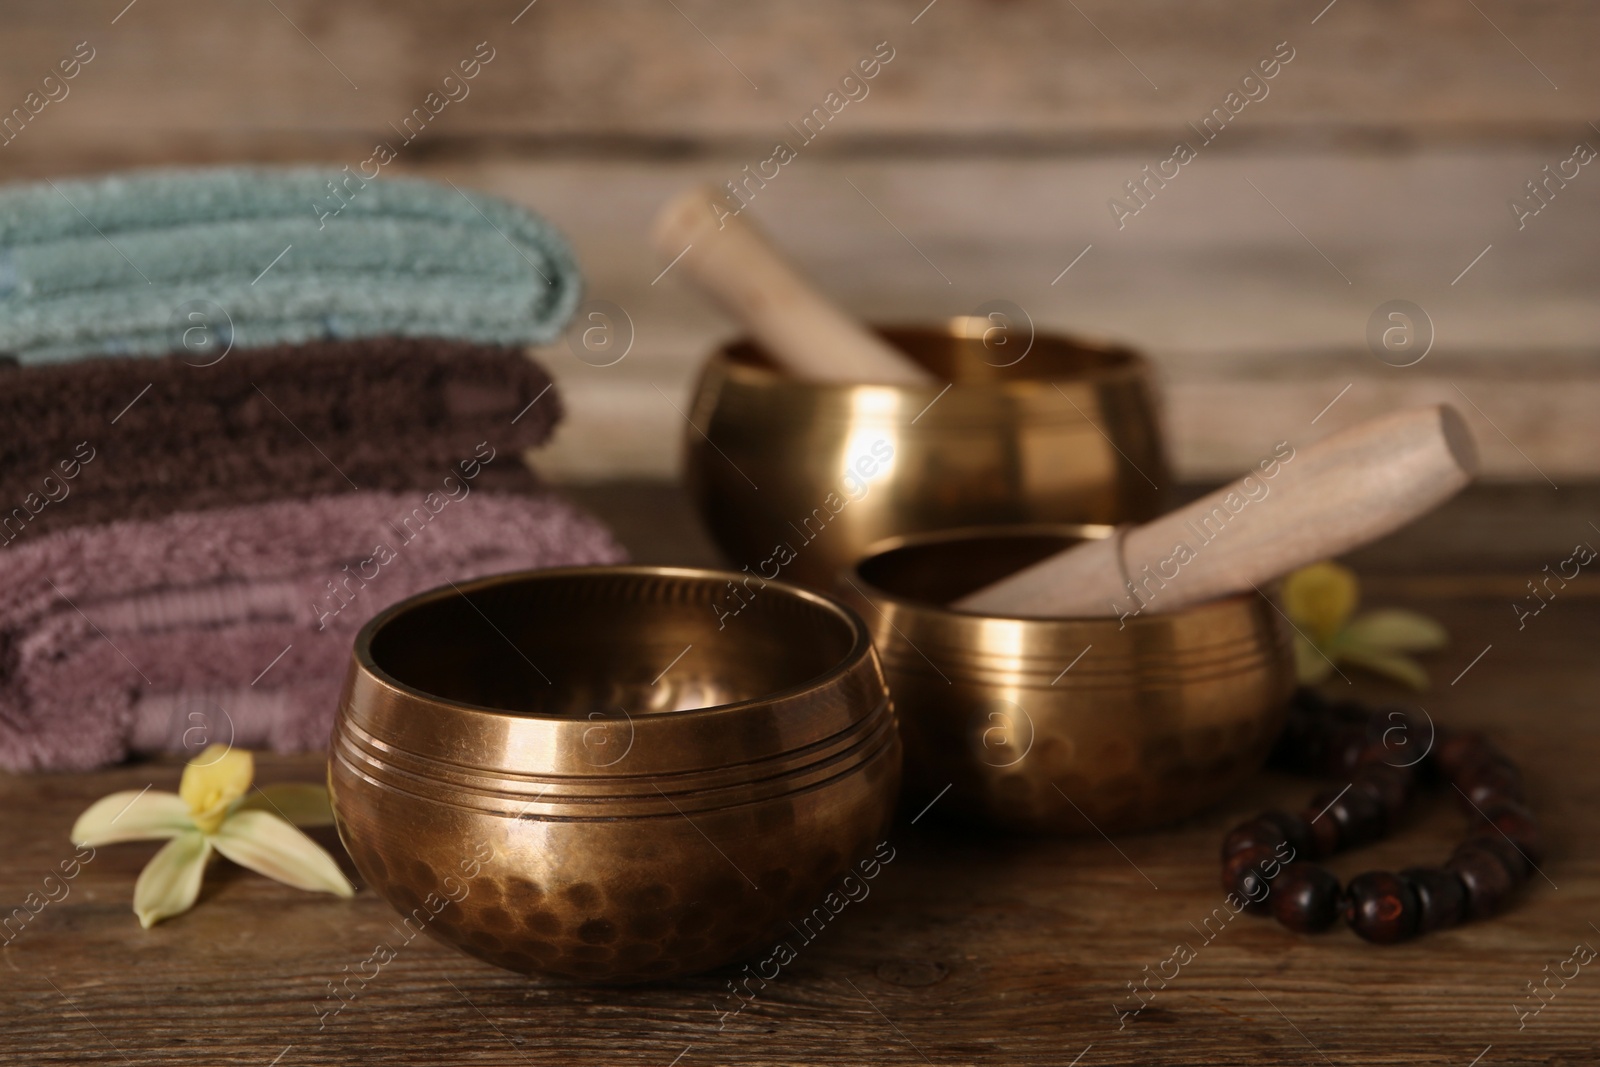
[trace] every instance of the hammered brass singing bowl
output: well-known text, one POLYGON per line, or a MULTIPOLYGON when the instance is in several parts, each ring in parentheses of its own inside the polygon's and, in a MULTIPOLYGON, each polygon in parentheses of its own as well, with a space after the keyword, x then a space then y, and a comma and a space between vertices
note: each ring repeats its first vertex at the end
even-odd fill
POLYGON ((1148 366, 1133 350, 1044 334, 996 343, 993 321, 961 316, 940 326, 884 328, 880 334, 936 376, 928 387, 801 382, 780 373, 760 349, 748 342, 730 343, 712 356, 699 382, 686 438, 686 482, 708 529, 735 567, 824 589, 870 545, 891 536, 980 524, 1041 522, 1120 522, 1153 517, 1160 509, 1156 486, 1165 484, 1165 465, 1148 366))
POLYGON ((899 785, 901 749, 881 670, 861 620, 832 599, 781 583, 760 585, 717 571, 622 566, 546 570, 505 575, 422 594, 377 615, 357 638, 330 754, 329 781, 339 834, 365 881, 402 913, 407 938, 424 931, 503 968, 594 982, 644 981, 703 971, 766 950, 884 841, 899 785))
POLYGON ((840 595, 866 618, 884 664, 906 747, 907 808, 918 810, 948 788, 934 810, 942 817, 1026 833, 1066 835, 1138 829, 1182 818, 1220 799, 1261 767, 1278 731, 1295 681, 1290 633, 1274 606, 1256 594, 1224 598, 1169 614, 1127 618, 1011 618, 954 611, 944 605, 1085 538, 1108 536, 1110 526, 1044 526, 968 529, 899 539, 881 546, 839 578, 840 595))

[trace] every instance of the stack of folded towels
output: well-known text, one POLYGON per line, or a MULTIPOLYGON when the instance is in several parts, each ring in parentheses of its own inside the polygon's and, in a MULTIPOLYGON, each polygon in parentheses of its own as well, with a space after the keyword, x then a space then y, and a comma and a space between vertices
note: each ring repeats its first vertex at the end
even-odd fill
POLYGON ((224 169, 57 182, 0 191, 0 767, 19 769, 90 768, 142 753, 191 751, 205 742, 294 751, 326 744, 355 631, 378 610, 419 591, 499 571, 621 560, 622 551, 601 524, 538 485, 519 457, 548 438, 561 412, 549 379, 524 350, 558 336, 579 297, 576 267, 561 237, 523 208, 446 186, 318 171, 224 169))

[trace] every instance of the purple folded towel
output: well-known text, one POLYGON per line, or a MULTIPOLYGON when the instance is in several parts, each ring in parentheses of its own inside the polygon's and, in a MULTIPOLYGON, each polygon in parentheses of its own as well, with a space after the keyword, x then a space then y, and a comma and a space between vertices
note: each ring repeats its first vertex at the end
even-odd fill
POLYGON ((361 492, 202 511, 70 529, 0 552, 0 766, 13 770, 88 769, 141 753, 189 751, 214 741, 287 752, 322 747, 328 738, 355 631, 381 609, 422 590, 493 573, 538 567, 618 562, 625 553, 598 522, 552 494, 491 494, 456 479, 436 493, 361 492))

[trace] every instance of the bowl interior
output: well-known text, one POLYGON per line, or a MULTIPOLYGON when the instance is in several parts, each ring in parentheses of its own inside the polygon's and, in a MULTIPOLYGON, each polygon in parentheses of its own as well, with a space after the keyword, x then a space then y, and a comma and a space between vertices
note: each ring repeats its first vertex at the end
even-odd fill
POLYGON ((727 574, 662 575, 648 571, 576 569, 492 580, 427 596, 397 612, 373 630, 368 648, 373 665, 398 683, 442 700, 533 716, 580 718, 621 711, 630 715, 715 707, 766 697, 801 686, 837 667, 849 656, 859 636, 848 614, 811 595, 754 581, 729 584, 727 574))
POLYGON ((1108 535, 1111 527, 1086 526, 1074 528, 1020 528, 1014 531, 990 531, 956 532, 914 538, 863 559, 856 572, 870 585, 900 600, 943 606, 1082 541, 1108 535))
MULTIPOLYGON (((875 331, 941 380, 962 386, 1031 380, 1064 380, 1093 377, 1137 367, 1140 358, 1130 349, 1044 333, 1034 333, 1030 339, 1026 326, 1012 331, 1003 344, 997 342, 990 319, 975 317, 956 317, 943 326, 885 326, 875 331)), ((766 352, 750 340, 738 340, 723 349, 727 358, 737 364, 774 371, 778 369, 766 352)))

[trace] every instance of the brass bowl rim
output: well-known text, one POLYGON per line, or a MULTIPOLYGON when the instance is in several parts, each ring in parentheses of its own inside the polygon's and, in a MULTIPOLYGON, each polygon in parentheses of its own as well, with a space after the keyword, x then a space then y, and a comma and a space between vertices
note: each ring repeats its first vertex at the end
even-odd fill
POLYGON ((861 576, 861 567, 877 557, 902 548, 985 537, 1042 535, 1075 537, 1081 540, 1109 537, 1118 527, 1109 524, 1036 522, 1032 523, 971 525, 893 536, 871 543, 860 556, 841 570, 840 575, 853 584, 859 583, 863 594, 869 601, 881 599, 907 611, 973 621, 995 620, 1044 627, 1064 625, 1081 626, 1120 622, 1119 628, 1163 626, 1170 619, 1252 599, 1255 593, 1237 593, 1208 600, 1177 611, 1142 614, 1121 621, 1115 616, 1027 616, 995 614, 962 610, 920 599, 902 596, 876 586, 861 576))
MULTIPOLYGON (((1046 340, 1113 358, 1114 364, 1077 374, 1028 376, 983 383, 969 383, 957 386, 962 392, 1011 392, 1034 389, 1053 382, 1101 382, 1146 377, 1151 367, 1142 351, 1128 344, 1105 338, 1035 328, 1034 341, 1046 340)), ((714 345, 709 363, 722 365, 730 376, 737 377, 741 384, 801 389, 821 394, 846 393, 865 388, 885 389, 903 392, 931 392, 943 388, 937 383, 929 385, 899 385, 890 383, 809 381, 790 377, 779 370, 734 359, 734 348, 762 346, 749 334, 740 334, 714 345)), ((885 337, 899 334, 941 338, 972 339, 964 324, 981 320, 979 316, 961 315, 928 321, 868 322, 868 329, 885 337)))
MULTIPOLYGON (((546 580, 598 577, 667 577, 719 583, 746 578, 743 573, 710 568, 637 564, 612 564, 562 567, 532 568, 496 574, 425 590, 388 607, 368 621, 354 638, 353 655, 358 668, 370 679, 410 700, 419 700, 464 715, 469 722, 476 718, 559 724, 573 722, 572 716, 512 711, 446 698, 401 682, 375 663, 369 646, 380 628, 407 612, 431 603, 485 588, 546 580)), ((843 657, 827 670, 792 686, 740 701, 706 707, 649 713, 650 719, 679 721, 736 715, 760 709, 768 704, 822 690, 847 675, 862 659, 873 655, 870 633, 856 612, 838 598, 779 579, 764 580, 763 593, 769 588, 823 608, 844 622, 851 634, 851 645, 843 657)))

